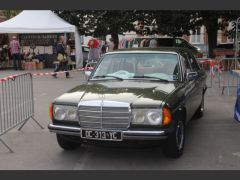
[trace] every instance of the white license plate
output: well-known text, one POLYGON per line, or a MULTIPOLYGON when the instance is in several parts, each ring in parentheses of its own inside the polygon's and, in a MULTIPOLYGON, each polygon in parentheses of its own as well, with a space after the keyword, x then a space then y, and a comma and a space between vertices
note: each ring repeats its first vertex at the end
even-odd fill
POLYGON ((122 132, 120 131, 112 131, 100 130, 86 129, 82 129, 81 132, 81 138, 86 139, 104 140, 115 141, 122 141, 122 132))

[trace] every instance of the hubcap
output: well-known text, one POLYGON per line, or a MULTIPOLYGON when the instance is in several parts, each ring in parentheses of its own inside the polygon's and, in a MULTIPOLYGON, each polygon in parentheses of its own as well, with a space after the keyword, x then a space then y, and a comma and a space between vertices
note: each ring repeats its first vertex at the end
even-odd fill
POLYGON ((177 146, 179 150, 183 148, 184 136, 184 126, 182 121, 179 121, 176 128, 176 140, 177 146))

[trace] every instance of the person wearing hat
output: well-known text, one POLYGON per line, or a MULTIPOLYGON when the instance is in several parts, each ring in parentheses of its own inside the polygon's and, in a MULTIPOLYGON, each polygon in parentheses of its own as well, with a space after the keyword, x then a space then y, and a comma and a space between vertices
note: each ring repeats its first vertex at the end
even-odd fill
POLYGON ((20 52, 20 48, 21 50, 20 44, 16 37, 17 36, 13 36, 11 41, 10 42, 10 46, 9 44, 11 54, 13 59, 13 65, 15 70, 22 70, 21 59, 20 52))

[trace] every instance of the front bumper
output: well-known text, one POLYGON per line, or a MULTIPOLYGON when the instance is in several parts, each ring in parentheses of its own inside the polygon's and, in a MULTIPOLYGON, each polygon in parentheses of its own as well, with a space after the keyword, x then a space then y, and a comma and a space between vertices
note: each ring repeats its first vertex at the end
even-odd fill
MULTIPOLYGON (((145 131, 133 130, 126 130, 122 131, 123 136, 123 140, 156 140, 167 139, 168 136, 167 136, 165 131, 161 130, 157 131, 143 130, 145 131)), ((80 138, 81 128, 79 127, 68 126, 62 125, 58 125, 50 124, 49 123, 48 128, 50 131, 51 132, 59 134, 75 136, 79 136, 80 138)))

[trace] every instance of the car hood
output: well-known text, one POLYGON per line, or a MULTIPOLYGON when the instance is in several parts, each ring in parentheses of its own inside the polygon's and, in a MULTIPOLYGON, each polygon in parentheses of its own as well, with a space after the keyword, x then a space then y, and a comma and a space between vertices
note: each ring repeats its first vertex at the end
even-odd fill
POLYGON ((178 87, 178 83, 174 83, 147 81, 137 81, 127 80, 123 81, 111 80, 105 81, 97 81, 91 82, 91 81, 86 84, 81 85, 74 88, 68 92, 56 99, 55 103, 73 104, 77 104, 81 101, 101 100, 114 101, 129 103, 133 106, 160 106, 166 97, 178 87))

